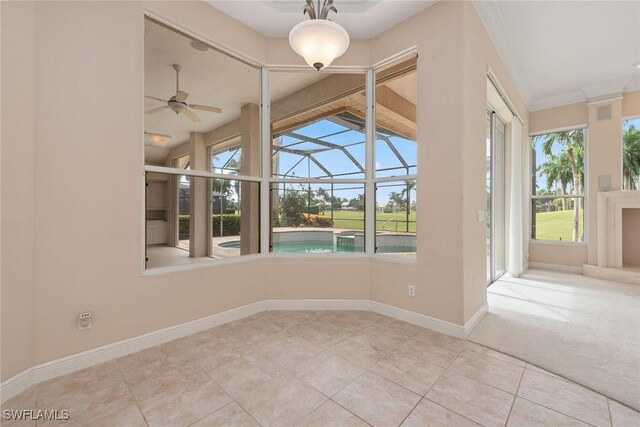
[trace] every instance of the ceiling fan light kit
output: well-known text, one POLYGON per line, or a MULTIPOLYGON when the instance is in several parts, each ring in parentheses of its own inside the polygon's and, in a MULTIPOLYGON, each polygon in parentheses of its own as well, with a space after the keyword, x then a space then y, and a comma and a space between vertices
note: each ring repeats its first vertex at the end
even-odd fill
POLYGON ((317 0, 319 16, 312 0, 307 0, 303 12, 309 15, 309 20, 298 24, 290 31, 289 41, 292 48, 296 53, 304 58, 308 65, 319 71, 328 66, 337 58, 345 53, 349 45, 349 36, 346 30, 338 24, 327 19, 330 11, 337 12, 332 0, 325 0, 321 9, 319 0, 317 0))

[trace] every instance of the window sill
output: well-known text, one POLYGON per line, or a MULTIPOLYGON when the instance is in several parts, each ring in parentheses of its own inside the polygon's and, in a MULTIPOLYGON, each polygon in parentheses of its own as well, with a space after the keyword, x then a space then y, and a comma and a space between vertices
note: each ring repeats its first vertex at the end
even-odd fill
POLYGON ((570 242, 562 241, 542 240, 530 239, 530 243, 546 245, 554 245, 567 246, 584 247, 588 246, 587 242, 570 242))

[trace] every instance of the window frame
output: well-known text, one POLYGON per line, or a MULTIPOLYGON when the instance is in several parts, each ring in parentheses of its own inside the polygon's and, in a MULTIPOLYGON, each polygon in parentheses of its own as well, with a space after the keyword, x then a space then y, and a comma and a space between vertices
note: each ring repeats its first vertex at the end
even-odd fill
MULTIPOLYGON (((192 32, 151 12, 144 10, 143 18, 206 44, 216 51, 249 65, 259 71, 260 171, 258 176, 231 175, 234 180, 260 183, 259 215, 260 213, 260 253, 224 259, 211 259, 200 262, 162 267, 146 268, 145 264, 146 240, 145 232, 141 232, 141 275, 150 276, 172 272, 232 264, 268 257, 311 258, 343 257, 362 258, 370 257, 383 258, 389 261, 405 264, 416 264, 416 258, 409 259, 391 254, 375 252, 375 193, 376 183, 412 179, 419 183, 418 173, 407 175, 376 177, 375 160, 376 127, 375 116, 375 88, 377 83, 376 72, 403 58, 418 56, 417 47, 410 48, 372 66, 354 67, 329 66, 325 71, 337 73, 363 73, 365 78, 365 171, 364 178, 301 179, 297 178, 277 178, 272 175, 272 169, 270 95, 270 73, 285 71, 308 71, 308 67, 298 66, 272 66, 264 64, 192 32), (365 204, 364 233, 365 237, 365 248, 363 252, 314 254, 306 253, 274 253, 270 251, 271 225, 271 205, 270 188, 273 183, 349 184, 360 184, 364 186, 365 204)), ((145 174, 154 172, 175 176, 230 180, 230 174, 212 172, 210 162, 215 148, 209 145, 206 150, 209 162, 206 170, 189 170, 173 167, 146 165, 143 160, 142 177, 142 213, 141 219, 142 231, 146 226, 144 213, 146 208, 144 192, 145 174)))
POLYGON ((530 190, 528 207, 529 215, 529 227, 528 234, 530 243, 540 244, 584 247, 588 245, 589 229, 588 223, 589 221, 589 138, 588 125, 585 123, 546 130, 537 131, 529 133, 529 148, 530 158, 528 179, 530 184, 535 171, 532 168, 534 150, 533 139, 539 136, 568 131, 582 130, 584 134, 584 182, 582 195, 536 195, 534 186, 530 185, 530 190), (533 238, 533 210, 534 200, 575 199, 581 199, 583 200, 583 233, 584 239, 580 241, 545 240, 533 238))
POLYGON ((621 137, 620 144, 621 142, 620 151, 620 174, 621 180, 620 191, 640 191, 640 187, 636 190, 632 190, 624 189, 624 157, 623 153, 624 147, 624 142, 622 138, 622 130, 625 122, 632 120, 640 120, 640 114, 635 115, 627 116, 621 118, 620 127, 621 133, 621 137))

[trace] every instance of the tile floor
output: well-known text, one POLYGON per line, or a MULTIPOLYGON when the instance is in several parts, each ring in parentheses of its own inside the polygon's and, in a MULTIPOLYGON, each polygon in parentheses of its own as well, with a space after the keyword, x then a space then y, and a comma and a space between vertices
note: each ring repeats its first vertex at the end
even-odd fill
MULTIPOLYGON (((37 422, 38 426, 62 425, 135 427, 140 426, 383 426, 615 426, 640 427, 640 414, 601 395, 521 361, 470 342, 453 338, 370 312, 346 311, 272 311, 265 312, 42 383, 7 402, 2 409, 68 409, 71 418, 65 422, 37 422)), ((4 421, 3 426, 34 426, 34 422, 4 421)))

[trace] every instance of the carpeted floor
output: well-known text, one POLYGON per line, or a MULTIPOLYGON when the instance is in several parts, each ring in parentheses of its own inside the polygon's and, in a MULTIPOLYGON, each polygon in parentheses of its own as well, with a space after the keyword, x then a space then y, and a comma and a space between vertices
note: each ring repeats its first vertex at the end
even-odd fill
POLYGON ((470 335, 470 340, 527 361, 640 410, 640 286, 589 278, 581 275, 537 270, 530 270, 519 279, 504 277, 488 288, 489 311, 470 335))

